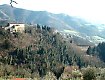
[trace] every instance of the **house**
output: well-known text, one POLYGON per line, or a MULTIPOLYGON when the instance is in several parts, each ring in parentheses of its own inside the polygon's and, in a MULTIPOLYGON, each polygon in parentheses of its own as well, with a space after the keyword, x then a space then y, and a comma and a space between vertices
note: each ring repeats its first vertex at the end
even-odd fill
POLYGON ((90 48, 88 47, 92 45, 76 45, 83 51, 87 51, 87 49, 90 48))
POLYGON ((25 24, 23 23, 8 23, 8 26, 4 28, 6 29, 4 30, 8 30, 12 33, 17 32, 21 32, 21 33, 25 31, 25 24))

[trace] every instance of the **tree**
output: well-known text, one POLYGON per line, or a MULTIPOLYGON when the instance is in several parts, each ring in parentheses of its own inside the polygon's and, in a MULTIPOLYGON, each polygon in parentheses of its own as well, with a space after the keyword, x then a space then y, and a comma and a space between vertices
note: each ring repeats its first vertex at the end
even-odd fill
POLYGON ((12 8, 14 6, 12 5, 13 3, 18 4, 16 1, 12 0, 10 0, 10 4, 12 8))
POLYGON ((105 42, 101 42, 103 43, 99 43, 97 47, 98 48, 97 52, 98 50, 99 54, 100 59, 104 61, 105 63, 105 42))
POLYGON ((11 40, 6 39, 3 44, 2 46, 4 49, 8 49, 12 47, 12 45, 10 41, 11 40))
POLYGON ((65 68, 63 65, 57 65, 50 70, 53 72, 57 79, 58 80, 61 75, 64 71, 64 67, 65 68))
POLYGON ((88 55, 92 54, 92 47, 91 49, 90 45, 86 52, 88 55))

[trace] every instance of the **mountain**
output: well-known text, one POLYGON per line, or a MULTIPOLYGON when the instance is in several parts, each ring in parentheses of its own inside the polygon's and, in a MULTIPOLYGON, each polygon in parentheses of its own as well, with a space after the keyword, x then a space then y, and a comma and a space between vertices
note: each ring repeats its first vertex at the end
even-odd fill
POLYGON ((94 42, 94 40, 96 44, 98 42, 104 41, 105 35, 103 35, 103 34, 105 30, 104 27, 100 32, 100 25, 95 25, 84 20, 79 18, 63 14, 55 14, 45 11, 35 11, 27 10, 13 7, 15 8, 12 8, 11 6, 4 4, 5 5, 0 5, 0 19, 5 19, 11 21, 21 22, 34 24, 38 23, 36 24, 46 25, 56 28, 57 30, 66 34, 71 34, 71 30, 72 32, 72 34, 78 37, 83 37, 80 39, 84 39, 85 37, 85 39, 91 41, 89 42, 94 42), (94 36, 98 36, 96 37, 95 38, 93 41, 94 36), (75 34, 76 33, 78 34, 75 34))
MULTIPOLYGON (((82 20, 68 15, 62 14, 56 14, 50 13, 46 11, 34 11, 26 10, 18 8, 12 8, 11 6, 4 4, 6 5, 1 5, 0 8, 0 18, 3 19, 7 19, 19 22, 32 23, 37 23, 43 25, 47 25, 52 26, 60 30, 69 29, 73 29, 78 31, 82 31, 81 27, 82 29, 85 23, 86 24, 88 23, 82 20)), ((88 30, 87 31, 88 33, 88 30)))

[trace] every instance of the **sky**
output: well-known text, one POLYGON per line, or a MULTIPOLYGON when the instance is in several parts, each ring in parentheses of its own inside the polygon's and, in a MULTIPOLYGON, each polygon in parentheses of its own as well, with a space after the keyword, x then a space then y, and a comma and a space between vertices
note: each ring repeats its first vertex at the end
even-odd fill
MULTIPOLYGON (((71 16, 75 16, 86 19, 86 20, 91 21, 97 23, 103 23, 105 24, 105 0, 14 0, 19 4, 13 4, 15 7, 22 8, 30 10, 39 11, 46 11, 54 13, 62 13, 67 14, 71 16)), ((0 4, 8 4, 10 3, 9 0, 0 0, 0 4)))

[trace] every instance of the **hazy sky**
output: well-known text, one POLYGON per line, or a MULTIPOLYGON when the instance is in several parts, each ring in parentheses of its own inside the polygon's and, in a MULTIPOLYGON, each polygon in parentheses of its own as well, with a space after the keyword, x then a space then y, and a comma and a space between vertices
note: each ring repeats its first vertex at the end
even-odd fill
MULTIPOLYGON (((57 13, 63 13, 68 14, 73 16, 77 16, 93 21, 98 22, 105 23, 105 8, 104 10, 105 6, 105 0, 14 0, 18 2, 17 6, 15 3, 14 6, 16 7, 25 8, 25 9, 41 11, 45 10, 50 12, 57 13)), ((9 0, 0 0, 0 4, 9 4, 9 0)))

